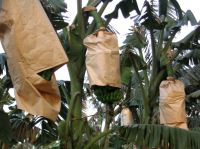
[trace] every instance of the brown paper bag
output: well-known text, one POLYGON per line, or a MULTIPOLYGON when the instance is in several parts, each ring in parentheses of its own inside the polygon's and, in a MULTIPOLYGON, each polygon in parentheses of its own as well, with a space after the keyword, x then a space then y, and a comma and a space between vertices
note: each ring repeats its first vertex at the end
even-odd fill
POLYGON ((121 112, 121 126, 125 126, 132 125, 133 124, 133 120, 132 113, 129 108, 124 107, 121 112))
POLYGON ((182 127, 183 126, 182 123, 186 123, 187 119, 186 121, 185 103, 185 97, 184 84, 179 80, 164 80, 166 81, 162 81, 160 85, 160 101, 159 105, 160 113, 160 123, 163 124, 171 126, 180 127, 178 126, 182 127), (179 125, 180 124, 182 125, 179 125))
POLYGON ((120 73, 120 69, 119 52, 118 43, 116 35, 110 32, 100 30, 96 32, 95 33, 88 36, 84 39, 84 44, 87 48, 86 59, 86 66, 89 78, 90 86, 96 85, 99 86, 104 86, 121 87, 120 73))
POLYGON ((68 60, 60 42, 46 14, 43 9, 39 0, 3 0, 3 8, 0 13, 0 25, 1 39, 3 47, 7 55, 8 66, 12 81, 14 85, 16 100, 18 108, 25 110, 32 114, 37 115, 43 116, 53 120, 56 120, 58 113, 60 109, 60 97, 58 88, 56 84, 56 81, 53 75, 50 82, 42 78, 38 73, 48 69, 53 69, 55 70, 67 62, 68 60))

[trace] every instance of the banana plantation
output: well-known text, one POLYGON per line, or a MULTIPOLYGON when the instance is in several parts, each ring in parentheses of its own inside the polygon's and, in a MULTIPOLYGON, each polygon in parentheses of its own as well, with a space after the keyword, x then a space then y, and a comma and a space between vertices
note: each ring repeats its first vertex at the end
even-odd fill
POLYGON ((183 11, 178 0, 120 0, 114 5, 112 0, 75 0, 73 6, 77 11, 74 18, 68 14, 68 0, 0 0, 0 34, 2 46, 5 52, 0 55, 0 149, 7 149, 200 149, 200 44, 199 40, 200 30, 200 24, 190 9, 183 11), (111 25, 112 21, 118 19, 121 14, 124 18, 123 25, 127 19, 132 21, 123 43, 119 43, 117 36, 121 36, 115 28, 118 24, 111 25), (54 71, 66 64, 68 71, 62 75, 69 76, 70 80, 55 80, 54 71), (174 41, 178 35, 188 23, 194 29, 178 41, 174 41), (88 104, 91 108, 92 113, 87 111, 88 104), (14 98, 9 94, 14 90, 14 98), (112 10, 106 9, 112 5, 112 10))

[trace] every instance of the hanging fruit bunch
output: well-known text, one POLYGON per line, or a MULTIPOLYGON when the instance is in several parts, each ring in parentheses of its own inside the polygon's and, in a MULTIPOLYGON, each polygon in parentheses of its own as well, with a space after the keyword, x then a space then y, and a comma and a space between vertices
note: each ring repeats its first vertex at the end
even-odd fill
POLYGON ((89 78, 90 85, 93 90, 94 90, 94 94, 96 95, 98 100, 102 102, 107 104, 111 104, 116 101, 119 101, 122 97, 122 93, 120 87, 121 87, 120 68, 120 63, 119 52, 118 41, 116 36, 114 33, 106 31, 105 27, 103 27, 103 23, 101 19, 98 15, 96 11, 96 9, 89 9, 92 11, 89 11, 96 21, 96 25, 98 29, 93 33, 89 35, 85 38, 83 42, 86 47, 87 47, 86 58, 86 66, 89 78))
POLYGON ((173 76, 173 69, 171 63, 171 58, 173 57, 173 53, 171 49, 168 49, 165 59, 166 60, 168 61, 167 66, 167 71, 168 75, 167 80, 162 81, 159 88, 160 94, 159 108, 160 112, 160 123, 168 126, 181 128, 186 129, 188 129, 187 126, 186 114, 185 109, 185 96, 184 85, 182 81, 174 79, 172 76, 173 76))
POLYGON ((121 126, 128 126, 133 124, 133 116, 131 110, 127 107, 123 106, 125 107, 122 107, 121 116, 121 126))
POLYGON ((119 88, 108 86, 94 86, 93 89, 94 89, 94 93, 97 97, 97 99, 103 103, 112 104, 114 102, 116 102, 122 99, 123 95, 121 90, 119 88))

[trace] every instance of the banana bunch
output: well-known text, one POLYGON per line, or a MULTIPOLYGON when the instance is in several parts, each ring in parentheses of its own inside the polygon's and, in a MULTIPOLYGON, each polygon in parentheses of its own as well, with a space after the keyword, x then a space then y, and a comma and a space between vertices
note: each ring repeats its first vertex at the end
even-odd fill
POLYGON ((122 99, 123 95, 121 90, 120 89, 120 88, 113 87, 109 86, 95 86, 94 89, 94 93, 97 97, 97 100, 101 101, 103 103, 107 104, 111 104, 122 99))
POLYGON ((37 73, 46 80, 50 81, 53 73, 53 69, 49 69, 44 71, 37 73))

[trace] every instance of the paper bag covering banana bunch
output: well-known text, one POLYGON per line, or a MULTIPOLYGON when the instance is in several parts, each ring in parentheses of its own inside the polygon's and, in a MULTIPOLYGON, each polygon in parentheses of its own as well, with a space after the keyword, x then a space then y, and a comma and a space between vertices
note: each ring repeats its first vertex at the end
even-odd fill
POLYGON ((94 90, 95 95, 96 95, 98 100, 102 101, 104 103, 108 103, 112 104, 115 101, 121 100, 122 94, 120 90, 121 85, 120 72, 120 65, 119 54, 118 41, 116 36, 114 33, 108 32, 103 28, 101 28, 92 34, 88 36, 84 39, 84 44, 87 48, 86 57, 86 66, 89 78, 90 85, 94 90))
POLYGON ((174 77, 168 77, 167 80, 165 80, 161 82, 159 90, 160 90, 160 101, 159 105, 160 113, 160 123, 168 126, 181 128, 186 129, 187 129, 187 123, 186 125, 187 119, 186 121, 185 102, 185 96, 184 85, 180 80, 176 80, 172 78, 174 77))
POLYGON ((123 107, 122 111, 121 112, 121 126, 128 126, 133 124, 133 118, 131 110, 127 107, 123 107))
POLYGON ((43 9, 39 0, 3 0, 2 9, 0 15, 0 21, 1 41, 4 49, 7 55, 8 66, 12 81, 14 85, 16 100, 18 108, 22 109, 34 115, 38 115, 46 117, 52 120, 56 120, 58 113, 60 109, 60 97, 59 92, 53 72, 68 61, 61 44, 44 10, 43 9), (49 81, 38 75, 47 70, 51 70, 52 75, 49 81))

